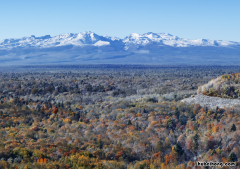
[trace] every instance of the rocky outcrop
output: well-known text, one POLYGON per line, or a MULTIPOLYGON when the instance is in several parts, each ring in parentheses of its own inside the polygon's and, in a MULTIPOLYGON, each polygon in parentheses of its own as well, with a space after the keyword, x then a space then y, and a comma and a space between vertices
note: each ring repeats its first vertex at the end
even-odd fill
POLYGON ((212 89, 216 90, 222 87, 222 82, 221 77, 217 77, 217 78, 210 81, 208 83, 198 87, 198 91, 197 92, 198 94, 203 93, 211 88, 214 88, 212 89))
POLYGON ((217 97, 212 97, 204 95, 200 93, 201 94, 198 94, 193 97, 187 98, 180 101, 189 104, 199 104, 203 107, 207 107, 213 109, 215 109, 217 107, 221 108, 228 107, 232 107, 238 105, 240 106, 240 99, 229 99, 217 97))

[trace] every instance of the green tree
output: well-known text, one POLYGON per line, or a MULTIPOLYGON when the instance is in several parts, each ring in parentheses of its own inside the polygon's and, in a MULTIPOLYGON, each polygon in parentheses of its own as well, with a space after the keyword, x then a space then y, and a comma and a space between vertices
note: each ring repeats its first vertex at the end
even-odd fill
POLYGON ((101 139, 99 139, 98 142, 98 146, 101 150, 103 146, 103 143, 101 139))
POLYGON ((129 118, 127 125, 132 125, 132 123, 130 119, 129 118))
POLYGON ((145 162, 142 164, 140 164, 140 169, 144 169, 146 167, 146 163, 145 162))
POLYGON ((91 92, 93 88, 89 83, 86 87, 86 90, 90 92, 91 92))
POLYGON ((177 143, 174 148, 174 152, 175 150, 178 155, 178 157, 182 155, 183 155, 184 151, 181 146, 179 141, 178 143, 177 141, 177 143))
POLYGON ((199 145, 198 142, 199 137, 198 134, 195 134, 193 137, 193 147, 195 151, 197 150, 199 145))
POLYGON ((238 160, 238 159, 235 153, 232 152, 229 156, 230 157, 228 157, 231 162, 234 162, 238 160))
POLYGON ((178 119, 180 114, 180 113, 177 107, 176 108, 174 114, 178 119))
POLYGON ((173 128, 174 126, 173 119, 170 117, 167 122, 169 128, 173 128))
POLYGON ((234 132, 232 131, 236 131, 236 127, 234 123, 231 127, 231 131, 234 132))
POLYGON ((187 117, 182 113, 179 117, 179 121, 182 125, 186 125, 187 121, 187 117))

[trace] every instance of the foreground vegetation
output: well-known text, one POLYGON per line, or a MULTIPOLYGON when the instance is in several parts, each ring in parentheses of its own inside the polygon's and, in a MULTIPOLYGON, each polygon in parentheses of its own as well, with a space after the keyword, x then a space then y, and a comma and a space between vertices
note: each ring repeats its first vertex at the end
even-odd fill
POLYGON ((239 107, 210 110, 199 105, 186 105, 180 102, 181 98, 189 97, 196 92, 197 87, 223 74, 237 72, 238 68, 196 67, 134 68, 113 68, 99 69, 93 68, 74 70, 55 70, 51 72, 38 71, 18 73, 1 73, 0 90, 1 103, 0 108, 0 168, 58 168, 131 168, 136 169, 153 168, 201 168, 196 166, 196 161, 219 161, 228 162, 233 161, 239 167, 240 148, 239 144, 240 136, 239 107))

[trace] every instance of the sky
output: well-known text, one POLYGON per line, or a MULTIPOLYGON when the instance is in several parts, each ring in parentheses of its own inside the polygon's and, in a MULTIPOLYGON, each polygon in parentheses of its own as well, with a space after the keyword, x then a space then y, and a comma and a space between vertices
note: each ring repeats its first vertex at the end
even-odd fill
POLYGON ((105 35, 123 38, 133 33, 143 34, 148 32, 161 33, 168 33, 182 38, 191 39, 207 39, 235 41, 240 42, 240 0, 149 0, 20 0, 0 0, 0 40, 12 38, 20 38, 33 35, 38 36, 50 35, 54 36, 65 33, 78 33, 87 31, 91 31, 99 35, 105 35))

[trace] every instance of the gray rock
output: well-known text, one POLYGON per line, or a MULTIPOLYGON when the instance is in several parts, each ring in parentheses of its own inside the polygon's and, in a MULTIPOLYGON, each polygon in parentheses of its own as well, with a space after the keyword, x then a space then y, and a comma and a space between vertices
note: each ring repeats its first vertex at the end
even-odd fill
POLYGON ((240 105, 240 100, 238 99, 229 99, 217 97, 212 97, 204 95, 200 93, 200 94, 195 95, 193 98, 187 98, 180 101, 189 104, 199 104, 203 107, 205 107, 205 106, 209 108, 214 109, 217 107, 221 108, 228 107, 232 107, 238 105, 240 105))

